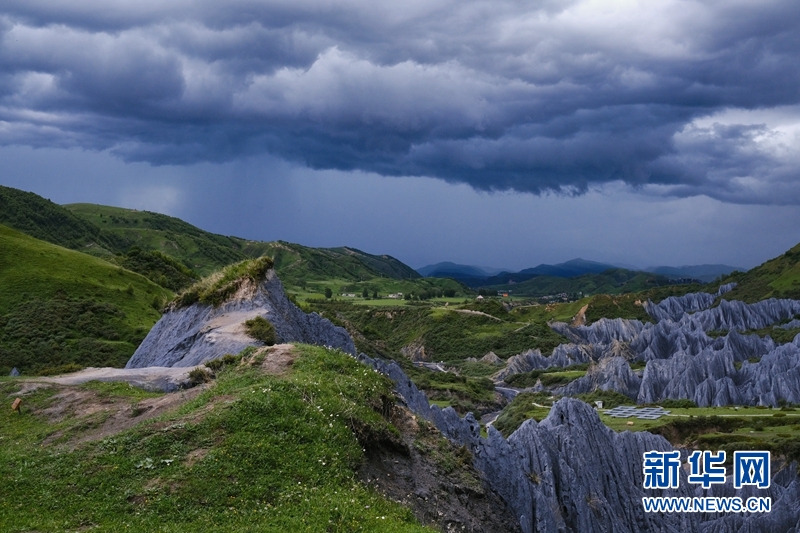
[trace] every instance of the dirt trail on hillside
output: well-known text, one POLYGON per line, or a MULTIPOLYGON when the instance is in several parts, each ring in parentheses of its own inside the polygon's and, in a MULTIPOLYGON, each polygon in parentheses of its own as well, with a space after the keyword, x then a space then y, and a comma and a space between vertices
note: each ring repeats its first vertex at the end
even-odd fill
POLYGON ((571 326, 578 327, 584 325, 586 321, 585 313, 588 310, 589 304, 582 306, 571 322, 571 326))
MULTIPOLYGON (((176 409, 213 386, 213 382, 165 393, 155 397, 138 400, 134 397, 111 393, 79 386, 91 381, 112 382, 126 382, 132 386, 145 389, 158 390, 153 384, 160 384, 167 380, 181 381, 184 377, 189 383, 188 375, 192 368, 149 367, 140 369, 90 368, 75 373, 51 377, 21 378, 13 382, 19 387, 8 397, 21 397, 26 414, 42 417, 55 426, 69 422, 42 440, 42 445, 65 444, 72 446, 109 437, 176 409), (53 394, 43 407, 34 407, 24 400, 27 394, 44 389, 52 390, 53 394)), ((298 354, 290 343, 261 348, 241 364, 249 365, 258 364, 265 373, 275 375, 284 375, 289 372, 298 354)), ((216 404, 232 401, 230 397, 221 396, 213 399, 210 404, 190 415, 190 421, 196 422, 213 409, 216 404)))
POLYGON ((61 385, 79 385, 90 381, 113 382, 126 382, 133 386, 154 392, 170 392, 189 386, 189 374, 195 367, 150 367, 134 369, 106 368, 88 368, 74 373, 51 377, 25 378, 28 383, 49 383, 61 385))
POLYGON ((467 314, 484 316, 492 319, 498 321, 502 322, 502 320, 496 317, 491 315, 484 312, 472 310, 460 309, 454 309, 453 311, 460 313, 467 314))

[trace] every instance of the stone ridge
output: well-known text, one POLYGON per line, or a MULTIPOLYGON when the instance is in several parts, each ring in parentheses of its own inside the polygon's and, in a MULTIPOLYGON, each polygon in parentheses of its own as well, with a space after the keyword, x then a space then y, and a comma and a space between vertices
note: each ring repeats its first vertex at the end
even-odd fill
POLYGON ((462 418, 451 408, 442 409, 428 403, 427 398, 394 362, 388 363, 359 354, 359 360, 390 377, 395 383, 397 393, 414 413, 433 423, 448 439, 472 452, 475 466, 483 475, 489 487, 503 497, 517 517, 524 532, 582 532, 609 531, 626 533, 659 532, 719 533, 786 532, 800 533, 800 485, 792 464, 773 476, 771 488, 757 493, 749 488, 734 491, 730 477, 725 485, 706 491, 688 484, 685 471, 681 470, 679 489, 643 491, 642 453, 650 450, 671 451, 672 447, 664 438, 645 432, 614 432, 603 424, 594 410, 583 402, 568 398, 559 400, 541 424, 529 419, 506 440, 490 425, 487 438, 480 437, 480 426, 471 413, 462 418), (642 496, 717 496, 721 495, 747 497, 752 495, 771 496, 773 501, 772 513, 761 515, 708 513, 703 514, 679 513, 644 513, 641 503, 642 496))
POLYGON ((139 368, 152 366, 175 367, 189 367, 220 357, 227 353, 235 354, 249 346, 257 346, 261 343, 247 336, 242 322, 260 315, 274 325, 278 342, 297 342, 330 346, 354 355, 356 350, 352 340, 344 329, 333 324, 315 313, 307 314, 289 301, 274 270, 269 269, 263 282, 257 285, 246 298, 232 298, 217 307, 208 304, 196 303, 184 308, 167 311, 155 325, 127 363, 126 368, 139 368))
POLYGON ((734 282, 720 286, 716 294, 702 293, 692 293, 677 297, 671 296, 656 304, 649 300, 645 303, 645 309, 651 316, 657 320, 669 319, 675 321, 680 320, 684 314, 692 313, 710 308, 716 300, 716 298, 733 290, 737 284, 734 282))
MULTIPOLYGON (((640 403, 657 403, 666 399, 690 399, 699 406, 750 405, 777 405, 782 401, 800 404, 800 337, 796 337, 793 342, 779 346, 769 337, 762 338, 757 335, 743 335, 740 331, 760 329, 787 321, 791 324, 800 323, 795 317, 800 315, 800 300, 770 299, 752 304, 722 299, 717 307, 708 307, 732 287, 726 284, 715 294, 700 293, 668 298, 659 304, 648 303, 648 312, 659 320, 654 324, 622 319, 602 319, 588 326, 572 327, 563 323, 555 323, 550 326, 572 342, 556 347, 550 357, 545 357, 537 350, 530 350, 509 358, 507 365, 492 376, 501 387, 509 376, 534 370, 568 366, 579 363, 591 363, 587 375, 561 388, 545 388, 538 385, 534 390, 549 390, 556 394, 571 395, 600 390, 612 390, 624 394, 640 403), (629 365, 634 361, 647 363, 644 371, 633 372, 629 365), (709 336, 710 331, 727 332, 724 336, 709 336)), ((515 389, 504 388, 503 392, 513 396, 515 389)))

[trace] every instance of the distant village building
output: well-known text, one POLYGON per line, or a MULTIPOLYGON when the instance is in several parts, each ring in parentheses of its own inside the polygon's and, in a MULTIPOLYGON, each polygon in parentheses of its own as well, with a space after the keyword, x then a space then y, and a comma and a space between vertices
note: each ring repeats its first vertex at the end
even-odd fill
POLYGON ((355 298, 356 296, 355 294, 351 293, 345 293, 341 295, 342 297, 355 298))
POLYGON ((388 297, 388 298, 393 299, 403 299, 403 295, 404 296, 402 292, 398 292, 398 293, 389 294, 388 297))
POLYGON ((481 295, 478 295, 476 299, 478 300, 482 300, 485 298, 481 295))

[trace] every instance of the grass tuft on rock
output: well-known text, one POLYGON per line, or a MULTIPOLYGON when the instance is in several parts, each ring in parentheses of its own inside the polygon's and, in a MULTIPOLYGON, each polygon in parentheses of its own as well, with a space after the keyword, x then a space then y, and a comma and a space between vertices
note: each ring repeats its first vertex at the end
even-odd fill
POLYGON ((187 307, 198 302, 217 307, 234 295, 246 282, 259 283, 265 279, 267 273, 273 266, 273 260, 265 255, 257 259, 243 261, 226 267, 220 271, 202 279, 184 291, 172 302, 171 307, 179 309, 187 307))

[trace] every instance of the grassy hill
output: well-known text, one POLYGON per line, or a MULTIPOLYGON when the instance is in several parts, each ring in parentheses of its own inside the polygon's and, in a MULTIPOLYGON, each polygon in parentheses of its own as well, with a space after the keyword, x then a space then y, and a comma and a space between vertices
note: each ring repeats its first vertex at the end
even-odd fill
POLYGON ((91 204, 69 204, 64 207, 76 216, 102 230, 104 234, 112 235, 124 245, 116 251, 122 252, 133 246, 149 251, 154 250, 173 257, 201 275, 206 275, 227 265, 250 258, 243 251, 243 240, 207 232, 177 218, 152 212, 91 204))
POLYGON ((369 280, 375 278, 398 279, 419 279, 421 276, 408 266, 388 255, 379 256, 368 254, 357 249, 344 247, 336 248, 313 248, 282 241, 271 242, 241 241, 243 245, 242 249, 250 257, 269 256, 273 258, 278 275, 285 284, 290 285, 303 286, 304 282, 338 279, 353 282, 369 280))
MULTIPOLYGON (((271 372, 260 367, 264 353, 224 368, 210 386, 164 395, 148 394, 123 384, 90 383, 80 386, 47 386, 25 395, 22 415, 5 408, 0 414, 0 476, 13 482, 0 485, 0 520, 4 531, 98 531, 223 533, 346 532, 427 533, 443 529, 455 506, 446 499, 457 490, 481 491, 481 480, 471 465, 472 457, 452 445, 428 424, 414 420, 403 407, 393 405, 392 383, 384 376, 369 370, 344 353, 300 345, 287 355, 294 361, 284 373, 271 372), (364 482, 361 472, 383 459, 399 471, 412 457, 426 478, 416 482, 431 489, 430 502, 397 493, 405 484, 403 475, 383 466, 380 485, 364 482), (436 528, 424 527, 404 505, 415 506, 436 528)), ((0 394, 13 396, 20 388, 19 380, 0 378, 0 394)))
POLYGON ((289 284, 297 284, 304 280, 309 281, 337 278, 353 281, 384 277, 395 279, 412 279, 421 277, 413 269, 392 257, 372 255, 353 248, 313 248, 281 241, 273 242, 252 241, 236 237, 227 237, 207 232, 176 218, 156 213, 92 204, 71 204, 64 207, 74 214, 130 246, 136 245, 143 250, 155 250, 181 261, 199 274, 206 275, 227 265, 247 259, 266 255, 273 257, 278 275, 289 284))
POLYGON ((0 186, 0 223, 47 242, 108 259, 116 264, 144 275, 156 283, 172 290, 183 289, 199 276, 207 275, 227 265, 264 255, 274 257, 278 275, 290 285, 300 285, 304 282, 335 279, 356 282, 379 278, 403 280, 421 278, 416 271, 391 256, 370 254, 351 247, 313 248, 281 241, 265 242, 220 235, 205 231, 177 218, 146 211, 83 203, 60 206, 33 193, 0 186))
POLYGON ((0 354, 0 375, 7 375, 13 366, 26 373, 55 371, 64 365, 95 366, 122 366, 160 316, 160 305, 173 296, 171 292, 151 282, 142 276, 98 258, 39 240, 7 227, 0 226, 0 354))
POLYGON ((737 299, 752 303, 767 298, 789 298, 800 299, 800 243, 785 253, 762 264, 746 272, 735 272, 724 278, 719 284, 734 282, 738 284, 736 288, 722 297, 729 300, 737 299))
POLYGON ((63 207, 35 194, 8 187, 0 186, 0 223, 44 241, 99 256, 109 256, 125 246, 125 242, 114 235, 104 231, 99 227, 72 213, 63 207))

